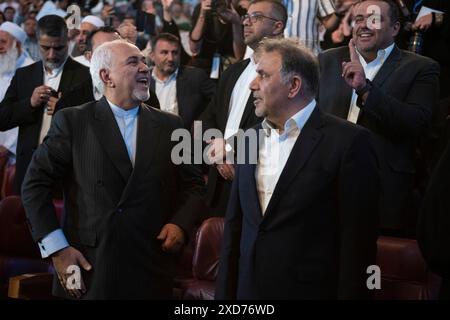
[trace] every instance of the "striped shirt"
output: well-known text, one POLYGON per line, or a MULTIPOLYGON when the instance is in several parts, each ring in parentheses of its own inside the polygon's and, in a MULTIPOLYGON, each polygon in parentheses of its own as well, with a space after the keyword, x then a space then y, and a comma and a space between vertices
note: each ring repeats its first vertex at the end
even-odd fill
POLYGON ((288 19, 286 28, 284 33, 285 37, 295 37, 300 39, 304 44, 306 46, 310 48, 317 54, 321 51, 319 41, 319 31, 320 21, 316 18, 323 18, 335 12, 335 8, 333 0, 283 0, 288 12, 288 19))

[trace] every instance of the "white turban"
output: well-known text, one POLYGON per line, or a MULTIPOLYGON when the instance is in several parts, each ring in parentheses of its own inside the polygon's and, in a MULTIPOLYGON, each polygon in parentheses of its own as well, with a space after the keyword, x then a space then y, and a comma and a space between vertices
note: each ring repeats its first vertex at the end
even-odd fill
POLYGON ((104 27, 105 25, 104 21, 99 18, 99 17, 93 15, 89 15, 85 17, 84 17, 81 23, 89 23, 93 25, 98 28, 104 27))
POLYGON ((20 28, 17 24, 10 22, 5 22, 0 25, 0 30, 8 33, 12 36, 18 41, 23 44, 27 37, 25 31, 20 28))

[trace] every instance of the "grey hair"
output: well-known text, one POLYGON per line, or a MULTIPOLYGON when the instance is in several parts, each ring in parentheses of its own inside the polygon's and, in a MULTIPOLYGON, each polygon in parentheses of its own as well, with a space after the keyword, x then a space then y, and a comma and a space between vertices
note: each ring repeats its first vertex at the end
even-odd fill
POLYGON ((281 70, 280 70, 282 81, 285 84, 291 80, 293 76, 298 75, 302 80, 302 89, 303 93, 307 98, 311 98, 315 97, 318 91, 319 81, 319 67, 317 58, 310 49, 305 46, 298 40, 290 38, 291 39, 277 38, 265 38, 260 44, 256 52, 257 56, 265 52, 267 53, 276 52, 280 54, 281 60, 281 70))
POLYGON ((113 64, 112 57, 112 49, 115 44, 120 43, 130 45, 130 43, 125 40, 121 39, 117 39, 117 40, 106 42, 97 47, 92 56, 90 64, 90 72, 94 88, 96 88, 102 95, 104 92, 104 85, 103 81, 100 76, 100 71, 104 69, 109 70, 111 69, 113 64))

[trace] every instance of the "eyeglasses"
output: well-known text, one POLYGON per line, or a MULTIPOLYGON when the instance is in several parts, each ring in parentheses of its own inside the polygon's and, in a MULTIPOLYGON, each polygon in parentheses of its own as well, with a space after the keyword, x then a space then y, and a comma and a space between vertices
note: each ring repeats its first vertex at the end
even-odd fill
POLYGON ((266 16, 260 13, 259 13, 256 12, 249 15, 250 14, 245 14, 245 15, 241 17, 241 22, 244 23, 248 18, 250 22, 252 24, 253 24, 262 19, 262 18, 266 18, 274 21, 278 21, 280 20, 270 17, 266 16))

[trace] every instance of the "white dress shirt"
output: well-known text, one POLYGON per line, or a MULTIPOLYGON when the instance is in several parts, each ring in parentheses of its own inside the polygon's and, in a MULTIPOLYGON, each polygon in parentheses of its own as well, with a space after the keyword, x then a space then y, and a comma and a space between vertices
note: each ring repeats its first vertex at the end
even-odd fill
MULTIPOLYGON (((136 152, 137 130, 137 121, 139 108, 138 106, 129 110, 125 110, 107 100, 113 113, 120 131, 125 143, 131 161, 134 167, 136 152)), ((66 238, 61 228, 59 228, 46 235, 38 244, 42 258, 45 258, 62 249, 69 246, 66 238)))
MULTIPOLYGON (((44 67, 44 84, 52 88, 56 91, 58 91, 59 86, 64 67, 67 60, 62 64, 59 68, 51 70, 49 73, 44 67)), ((43 115, 41 128, 40 130, 39 143, 40 145, 47 134, 51 124, 52 116, 47 114, 46 110, 44 110, 43 115)))
MULTIPOLYGON (((14 75, 16 70, 19 68, 27 66, 35 62, 25 53, 22 53, 16 62, 16 67, 13 72, 8 72, 0 75, 0 101, 3 100, 7 90, 14 75)), ((9 158, 9 164, 14 164, 15 162, 16 149, 17 145, 18 133, 18 127, 16 127, 6 131, 0 132, 0 144, 6 148, 11 152, 11 156, 9 158)))
POLYGON ((87 58, 83 55, 82 55, 72 58, 79 63, 87 67, 90 67, 90 61, 86 59, 87 58))
POLYGON ((227 139, 237 133, 239 129, 240 124, 246 105, 251 93, 251 91, 249 87, 251 82, 254 80, 257 75, 256 71, 257 65, 255 64, 254 57, 252 56, 249 63, 240 76, 235 85, 233 89, 230 101, 228 118, 225 129, 224 139, 227 139))
MULTIPOLYGON (((367 63, 361 54, 357 51, 361 63, 364 69, 365 74, 366 78, 372 81, 380 69, 391 53, 394 47, 395 42, 388 47, 384 49, 378 50, 376 59, 375 59, 369 63, 367 63)), ((347 120, 356 124, 358 119, 360 109, 357 105, 358 96, 353 88, 352 93, 352 97, 351 101, 348 115, 347 120)))
POLYGON ((153 68, 152 77, 155 82, 155 92, 160 103, 161 110, 174 114, 179 115, 179 112, 177 98, 176 81, 178 73, 178 68, 174 73, 169 76, 167 80, 163 81, 158 78, 155 71, 155 68, 153 68))
POLYGON ((256 166, 255 175, 258 195, 262 214, 264 215, 274 191, 280 176, 291 153, 292 149, 300 134, 302 129, 316 106, 316 101, 312 100, 309 104, 286 121, 284 125, 284 131, 280 136, 279 130, 275 129, 265 118, 262 124, 264 134, 260 142, 258 156, 258 162, 256 166))

